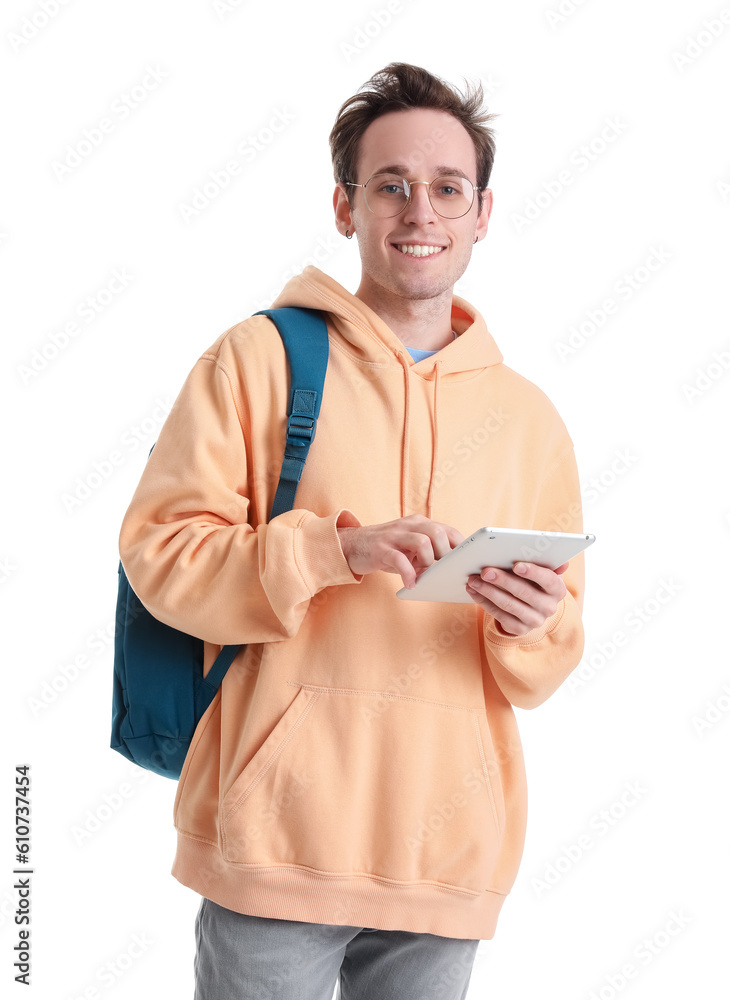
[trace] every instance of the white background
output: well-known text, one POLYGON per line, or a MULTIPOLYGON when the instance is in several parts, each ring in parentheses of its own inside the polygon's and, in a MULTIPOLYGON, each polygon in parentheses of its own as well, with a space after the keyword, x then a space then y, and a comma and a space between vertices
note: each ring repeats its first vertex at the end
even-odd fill
POLYGON ((358 246, 336 234, 327 136, 341 103, 389 60, 413 61, 461 87, 465 78, 483 83, 497 133, 493 220, 457 290, 481 311, 508 364, 538 384, 554 402, 573 436, 584 490, 584 527, 599 538, 586 555, 585 656, 572 678, 536 711, 516 710, 525 748, 530 793, 527 845, 517 882, 503 909, 495 938, 480 944, 468 998, 578 1000, 725 995, 727 978, 728 806, 727 791, 730 679, 725 642, 730 499, 726 457, 730 347, 727 308, 730 152, 726 122, 730 58, 730 8, 681 0, 488 3, 402 0, 378 22, 387 3, 225 2, 50 0, 2 5, 2 207, 4 512, 0 547, 6 678, 2 717, 4 818, 0 822, 0 977, 21 997, 13 976, 13 768, 29 762, 33 781, 33 997, 192 998, 193 924, 199 897, 172 879, 174 783, 136 769, 108 748, 119 526, 160 426, 157 400, 174 399, 196 358, 229 326, 267 304, 319 246, 323 268, 354 292, 359 278, 358 246), (181 210, 250 136, 274 137, 186 222, 181 210), (124 461, 70 510, 68 498, 115 449, 124 461), (114 128, 71 169, 56 169, 106 117, 114 128), (123 291, 105 293, 115 270, 128 274, 123 291), (89 322, 80 312, 89 296, 104 306, 89 322), (125 782, 131 793, 113 813, 107 803, 125 782), (278 133, 262 132, 277 113, 291 119, 278 133), (583 336, 561 357, 558 348, 583 323, 583 336), (618 307, 602 323, 596 312, 609 297, 618 307), (77 333, 53 352, 71 320, 77 333), (614 122, 612 142, 599 137, 614 122))

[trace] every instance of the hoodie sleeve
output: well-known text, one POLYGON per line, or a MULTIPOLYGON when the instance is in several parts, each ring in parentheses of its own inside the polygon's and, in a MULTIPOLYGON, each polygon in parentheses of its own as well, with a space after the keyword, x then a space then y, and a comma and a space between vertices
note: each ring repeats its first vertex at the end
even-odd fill
POLYGON ((349 510, 336 510, 322 517, 301 508, 283 513, 266 524, 250 524, 252 486, 272 479, 264 474, 277 460, 276 483, 283 454, 276 457, 251 454, 245 390, 232 375, 233 367, 211 351, 201 356, 189 374, 159 434, 122 523, 119 539, 120 560, 134 592, 154 617, 176 629, 219 645, 277 641, 296 635, 312 597, 328 586, 361 582, 345 561, 336 527, 361 525, 349 510))
MULTIPOLYGON (((519 636, 507 634, 490 614, 484 614, 484 637, 488 662, 499 688, 513 706, 525 709, 536 708, 552 695, 580 662, 584 647, 584 633, 582 619, 584 584, 584 552, 571 559, 563 578, 567 591, 553 615, 539 627, 519 636)), ((554 462, 541 484, 534 522, 535 530, 555 530, 582 533, 582 508, 578 473, 572 443, 554 462)))

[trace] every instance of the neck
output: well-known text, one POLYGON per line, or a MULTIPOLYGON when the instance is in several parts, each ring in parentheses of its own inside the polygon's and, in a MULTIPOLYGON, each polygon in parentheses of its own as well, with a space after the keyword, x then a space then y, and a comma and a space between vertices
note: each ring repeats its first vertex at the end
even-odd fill
POLYGON ((422 350, 440 350, 454 340, 451 314, 453 288, 431 298, 408 299, 393 294, 383 288, 371 289, 364 281, 354 294, 380 317, 407 348, 422 350))

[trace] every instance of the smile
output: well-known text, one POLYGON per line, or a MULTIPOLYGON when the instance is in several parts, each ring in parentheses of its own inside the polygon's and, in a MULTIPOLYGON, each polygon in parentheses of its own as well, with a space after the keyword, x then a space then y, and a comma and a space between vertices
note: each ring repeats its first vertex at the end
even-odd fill
POLYGON ((405 244, 391 244, 404 255, 410 255, 418 257, 423 257, 435 255, 443 251, 445 248, 441 246, 431 245, 405 244))

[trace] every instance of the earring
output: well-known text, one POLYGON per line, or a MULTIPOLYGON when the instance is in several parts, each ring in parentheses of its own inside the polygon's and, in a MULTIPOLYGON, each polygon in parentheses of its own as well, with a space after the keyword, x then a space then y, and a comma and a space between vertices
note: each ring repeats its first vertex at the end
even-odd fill
POLYGON ((477 241, 478 243, 478 236, 474 239, 473 243, 476 244, 477 241))
POLYGON ((349 235, 349 227, 345 234, 347 239, 352 239, 352 236, 349 235))

